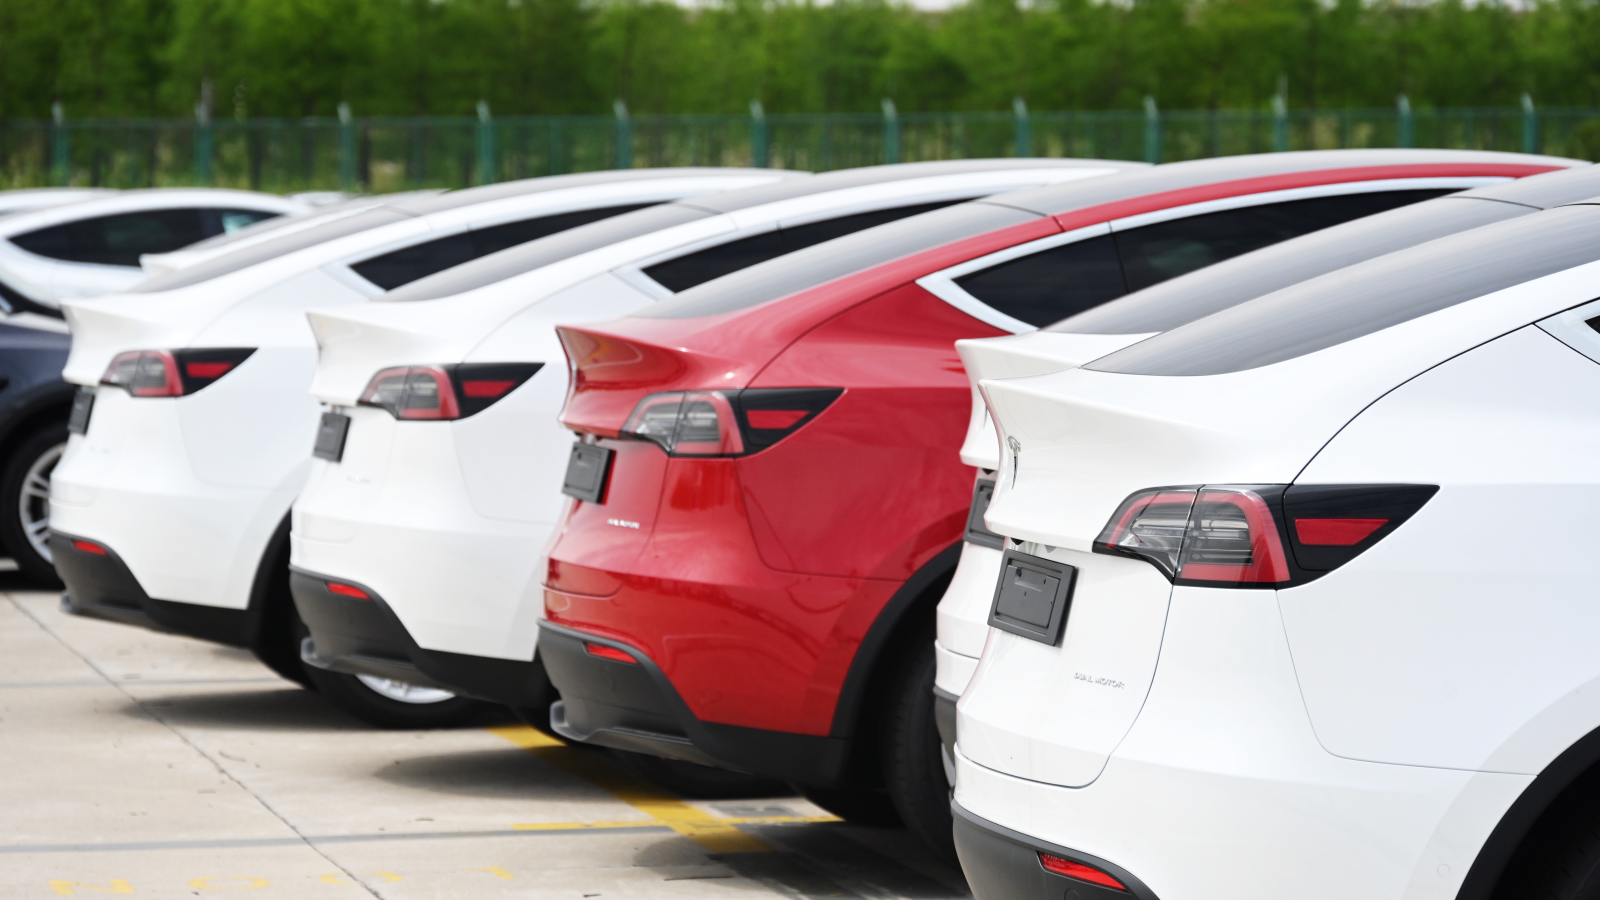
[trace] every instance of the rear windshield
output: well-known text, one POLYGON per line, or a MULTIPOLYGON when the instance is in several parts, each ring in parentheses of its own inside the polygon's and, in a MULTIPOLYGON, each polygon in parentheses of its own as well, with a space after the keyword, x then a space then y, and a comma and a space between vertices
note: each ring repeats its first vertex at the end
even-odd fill
POLYGON ((431 300, 455 295, 496 283, 571 257, 662 229, 709 217, 711 212, 675 204, 665 204, 621 215, 502 251, 418 280, 378 298, 389 303, 431 300))
POLYGON ((704 284, 635 313, 635 317, 666 318, 690 318, 718 314, 753 307, 907 255, 1039 218, 1035 213, 973 201, 896 221, 782 256, 704 284))
POLYGON ((1070 317, 1043 329, 1054 333, 1136 334, 1166 331, 1246 301, 1351 265, 1444 236, 1534 212, 1530 207, 1508 203, 1447 197, 1357 220, 1276 244, 1156 285, 1070 317))
POLYGON ((156 275, 129 289, 128 293, 155 293, 186 287, 242 270, 251 266, 336 239, 409 218, 407 214, 392 209, 380 207, 241 248, 187 267, 156 275))
POLYGON ((1246 302, 1110 354, 1084 368, 1115 373, 1167 376, 1213 375, 1254 369, 1322 350, 1502 289, 1600 259, 1600 208, 1576 205, 1518 218, 1375 259, 1246 302))

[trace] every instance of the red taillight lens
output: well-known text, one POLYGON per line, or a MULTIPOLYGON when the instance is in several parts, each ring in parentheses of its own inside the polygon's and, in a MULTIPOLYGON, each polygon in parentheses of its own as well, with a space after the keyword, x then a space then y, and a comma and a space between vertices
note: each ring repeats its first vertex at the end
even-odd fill
POLYGON ((157 350, 130 351, 119 354, 113 359, 101 380, 102 384, 124 387, 134 397, 176 397, 194 394, 227 374, 255 352, 253 348, 189 348, 171 351, 157 350))
POLYGON ((88 541, 82 540, 72 540, 73 549, 97 555, 107 556, 108 552, 104 547, 88 541))
POLYGON ((508 395, 542 368, 543 363, 472 363, 451 365, 421 365, 386 368, 375 375, 358 401, 362 404, 384 408, 396 418, 404 420, 450 420, 468 417, 482 411, 508 395))
POLYGON ((1108 874, 1092 867, 1050 854, 1039 852, 1038 857, 1042 866, 1049 872, 1121 891, 1128 890, 1120 881, 1108 874))
POLYGON ((1179 581, 1239 584, 1264 584, 1290 581, 1291 576, 1275 516, 1260 495, 1248 489, 1207 489, 1200 491, 1191 511, 1183 545, 1177 577, 1179 581))
POLYGON ((166 351, 129 351, 118 355, 112 360, 100 383, 124 388, 134 397, 177 397, 184 393, 182 383, 178 375, 178 365, 171 353, 166 351))
POLYGON ((430 420, 455 419, 460 417, 459 405, 449 375, 443 369, 432 366, 409 366, 384 369, 375 375, 360 399, 361 404, 381 407, 389 411, 395 418, 405 420, 430 420))
POLYGON ((588 654, 603 659, 635 665, 640 664, 629 654, 616 648, 591 642, 584 642, 585 649, 588 654))
POLYGON ((333 594, 364 600, 371 599, 369 594, 360 588, 348 584, 330 581, 326 583, 326 587, 329 592, 333 594))
POLYGON ((1137 492, 1124 500, 1093 544, 1094 551, 1148 560, 1176 583, 1220 587, 1274 587, 1305 583, 1348 562, 1401 525, 1439 490, 1428 485, 1210 485, 1198 487, 1159 488, 1137 492), (1282 527, 1283 521, 1293 522, 1292 532, 1282 527))
POLYGON ((1324 518, 1320 519, 1300 518, 1294 520, 1296 538, 1302 544, 1309 546, 1326 546, 1349 547, 1359 543, 1389 522, 1387 518, 1369 519, 1354 519, 1324 518))
POLYGON ((650 395, 640 403, 623 428, 624 435, 655 442, 673 456, 735 456, 743 453, 744 445, 728 391, 707 391, 703 392, 676 392, 650 395))
POLYGON ((656 442, 672 456, 738 456, 760 451, 780 441, 812 420, 844 392, 836 388, 804 388, 796 389, 749 389, 725 391, 676 392, 652 394, 639 403, 621 430, 624 436, 656 442))

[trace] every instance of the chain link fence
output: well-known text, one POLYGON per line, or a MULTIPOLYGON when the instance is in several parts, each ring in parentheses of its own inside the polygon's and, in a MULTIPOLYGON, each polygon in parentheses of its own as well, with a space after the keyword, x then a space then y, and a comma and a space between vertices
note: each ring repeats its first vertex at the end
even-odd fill
POLYGON ((359 117, 222 120, 59 120, 0 122, 0 188, 60 185, 123 187, 211 185, 284 192, 334 189, 383 192, 420 188, 451 188, 527 177, 614 168, 670 166, 768 166, 819 171, 899 161, 1015 156, 1086 157, 1163 161, 1285 150, 1408 146, 1538 152, 1592 159, 1600 157, 1600 109, 1532 108, 1411 109, 1403 100, 1393 109, 1160 111, 1152 103, 1140 111, 1030 112, 1019 102, 1012 112, 900 113, 886 100, 881 114, 766 115, 755 104, 750 115, 628 115, 619 103, 615 116, 493 117, 483 108, 477 117, 359 117))

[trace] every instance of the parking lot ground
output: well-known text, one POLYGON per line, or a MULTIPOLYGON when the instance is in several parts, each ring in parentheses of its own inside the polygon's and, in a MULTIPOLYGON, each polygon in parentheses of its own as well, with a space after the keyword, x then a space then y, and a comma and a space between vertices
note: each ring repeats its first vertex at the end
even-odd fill
POLYGON ((506 717, 441 731, 385 731, 365 726, 315 694, 273 676, 246 652, 61 614, 53 593, 0 593, 0 898, 106 895, 194 898, 247 891, 260 898, 413 898, 524 897, 619 900, 852 897, 929 899, 969 897, 958 871, 933 858, 905 831, 842 824, 797 795, 699 802, 679 799, 614 768, 602 754, 562 744, 506 717))

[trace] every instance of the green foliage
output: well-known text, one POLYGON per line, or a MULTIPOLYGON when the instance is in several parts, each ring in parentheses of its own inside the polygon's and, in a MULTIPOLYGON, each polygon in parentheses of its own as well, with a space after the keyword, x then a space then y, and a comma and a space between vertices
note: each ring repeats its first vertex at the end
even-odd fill
POLYGON ((969 0, 939 14, 884 0, 717 0, 693 6, 658 0, 0 0, 0 118, 44 118, 57 100, 71 117, 189 115, 209 84, 214 117, 330 115, 344 101, 359 115, 469 115, 481 98, 498 114, 606 113, 618 97, 635 113, 740 113, 756 98, 771 112, 874 112, 888 96, 904 111, 1005 110, 1019 95, 1034 109, 1136 109, 1148 93, 1165 109, 1263 108, 1282 85, 1294 108, 1389 107, 1403 91, 1415 106, 1514 106, 1525 90, 1543 105, 1600 105, 1600 4, 1593 0, 969 0))

